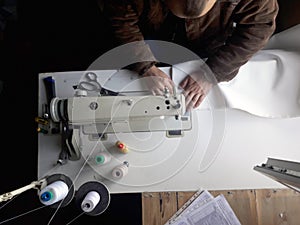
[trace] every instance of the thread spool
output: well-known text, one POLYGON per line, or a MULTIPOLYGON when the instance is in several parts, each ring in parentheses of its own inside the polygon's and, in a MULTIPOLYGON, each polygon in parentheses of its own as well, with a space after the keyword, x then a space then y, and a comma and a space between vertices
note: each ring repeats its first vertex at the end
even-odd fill
POLYGON ((64 182, 60 180, 55 182, 54 182, 42 189, 40 193, 40 201, 45 205, 51 205, 56 203, 64 199, 68 194, 68 185, 64 182))
POLYGON ((102 153, 99 153, 95 156, 94 161, 96 164, 97 165, 102 165, 107 163, 111 160, 111 156, 110 154, 105 152, 100 152, 102 153))
MULTIPOLYGON (((54 204, 53 202, 50 206, 51 208, 64 207, 68 205, 72 200, 74 196, 75 192, 75 190, 73 182, 70 178, 64 174, 57 173, 59 174, 53 174, 46 177, 46 182, 42 185, 38 195, 40 200, 44 205, 49 204, 51 203, 49 198, 53 198, 53 195, 47 195, 51 193, 49 192, 46 194, 47 189, 52 186, 56 184, 53 183, 59 184, 60 182, 57 181, 61 181, 67 185, 67 195, 60 201, 57 198, 54 204), (43 198, 41 198, 41 197, 44 192, 43 198), (47 202, 46 203, 46 204, 43 203, 47 202)), ((62 187, 66 188, 63 184, 61 187, 62 187)), ((64 189, 63 193, 64 191, 65 193, 66 189, 64 189)))
POLYGON ((108 207, 110 203, 110 196, 108 188, 102 183, 97 181, 89 181, 80 186, 75 196, 75 202, 78 209, 86 214, 91 216, 95 216, 100 214, 104 212, 108 207))
POLYGON ((115 167, 112 171, 112 176, 117 179, 121 179, 122 178, 128 174, 128 171, 129 163, 125 161, 124 163, 115 167))
POLYGON ((129 152, 129 150, 125 143, 120 141, 117 141, 115 144, 120 152, 125 154, 129 152))
POLYGON ((81 209, 85 212, 90 212, 94 210, 99 202, 100 202, 100 196, 98 192, 94 191, 90 191, 85 197, 81 204, 81 209))

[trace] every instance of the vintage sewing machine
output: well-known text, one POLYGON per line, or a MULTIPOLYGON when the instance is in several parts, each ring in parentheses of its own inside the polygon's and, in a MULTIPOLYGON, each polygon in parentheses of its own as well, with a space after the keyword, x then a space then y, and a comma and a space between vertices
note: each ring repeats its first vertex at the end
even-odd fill
POLYGON ((100 141, 106 140, 109 133, 151 132, 158 131, 166 131, 167 137, 182 135, 183 131, 191 128, 191 115, 185 111, 185 99, 183 93, 171 93, 166 89, 163 96, 151 95, 128 95, 107 90, 101 87, 101 84, 97 82, 97 75, 92 72, 87 72, 88 81, 81 81, 75 91, 75 97, 63 98, 56 97, 52 98, 49 105, 50 113, 44 111, 43 115, 49 115, 54 123, 59 123, 58 129, 60 130, 63 138, 62 143, 62 151, 66 151, 68 159, 75 160, 80 159, 84 146, 79 146, 83 141, 81 137, 84 135, 89 135, 89 140, 100 141), (88 96, 88 91, 98 92, 98 95, 92 96, 88 96))

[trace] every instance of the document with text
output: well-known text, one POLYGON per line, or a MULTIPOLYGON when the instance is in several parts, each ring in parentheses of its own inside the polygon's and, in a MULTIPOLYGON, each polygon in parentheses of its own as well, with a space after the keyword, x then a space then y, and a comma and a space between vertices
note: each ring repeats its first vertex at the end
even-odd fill
POLYGON ((180 208, 174 215, 174 216, 169 219, 165 225, 217 225, 215 224, 222 225, 241 225, 241 224, 237 217, 224 196, 220 195, 214 198, 207 190, 196 192, 189 201, 180 208))

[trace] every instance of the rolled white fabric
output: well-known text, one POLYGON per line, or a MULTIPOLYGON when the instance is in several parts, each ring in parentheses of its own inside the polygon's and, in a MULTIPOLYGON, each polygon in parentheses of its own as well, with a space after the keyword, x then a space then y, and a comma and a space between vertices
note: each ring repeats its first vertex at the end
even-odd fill
POLYGON ((69 189, 67 184, 65 182, 61 181, 58 181, 54 182, 42 189, 39 196, 41 203, 43 203, 45 205, 51 205, 62 200, 63 199, 67 196, 68 192, 69 189))
POLYGON ((94 191, 90 191, 85 197, 81 204, 81 209, 85 212, 90 212, 94 210, 97 205, 100 201, 100 196, 98 192, 94 191))

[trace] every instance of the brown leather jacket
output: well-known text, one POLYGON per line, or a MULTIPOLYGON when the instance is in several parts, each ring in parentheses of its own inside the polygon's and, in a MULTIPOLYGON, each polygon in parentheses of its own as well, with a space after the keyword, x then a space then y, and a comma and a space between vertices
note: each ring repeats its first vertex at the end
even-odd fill
MULTIPOLYGON (((235 77, 240 67, 248 61, 258 50, 262 49, 275 30, 275 21, 278 11, 278 4, 276 0, 218 0, 211 10, 205 15, 199 18, 193 19, 182 19, 175 16, 171 13, 165 5, 163 0, 104 0, 104 4, 103 9, 111 23, 116 45, 148 39, 175 42, 188 48, 194 52, 202 58, 207 58, 206 63, 215 75, 218 82, 224 81, 228 81, 235 77), (129 13, 128 9, 129 4, 134 11, 135 15, 129 19, 125 16, 129 13)), ((138 72, 142 74, 149 68, 149 64, 145 63, 141 63, 137 68, 138 72)))

